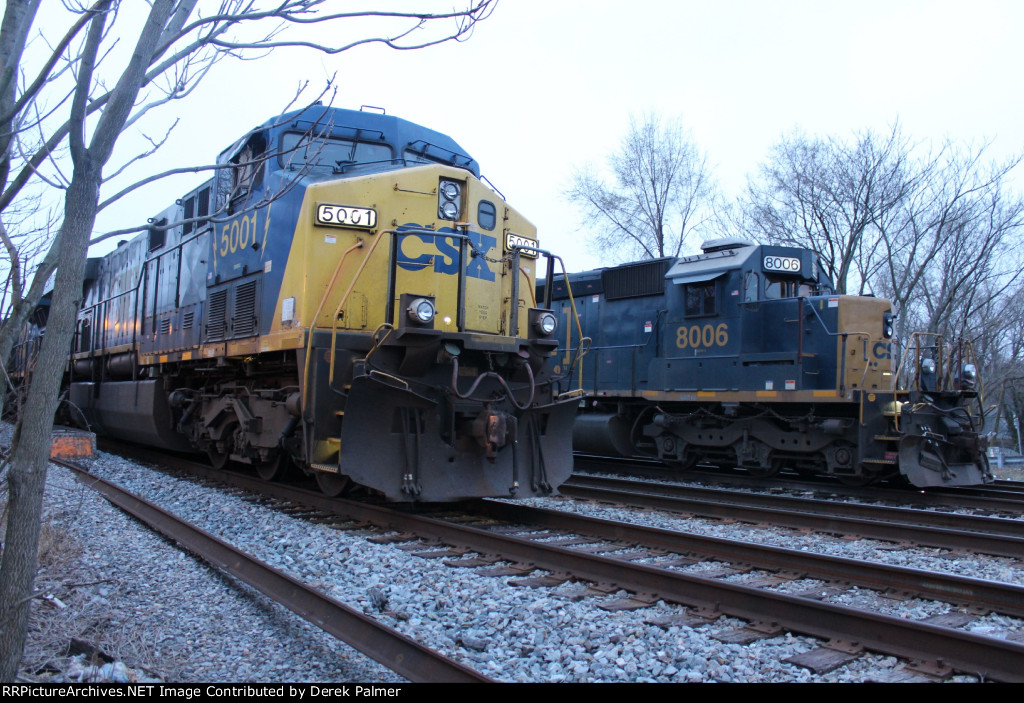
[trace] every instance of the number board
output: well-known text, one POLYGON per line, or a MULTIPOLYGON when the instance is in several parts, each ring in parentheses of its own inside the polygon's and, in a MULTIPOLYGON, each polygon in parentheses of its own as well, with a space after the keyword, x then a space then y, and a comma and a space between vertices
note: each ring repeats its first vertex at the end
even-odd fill
POLYGON ((790 273, 799 273, 801 269, 801 263, 799 258, 793 257, 771 256, 765 256, 763 259, 763 268, 767 271, 776 271, 790 273))
POLYGON ((375 210, 370 208, 330 204, 319 204, 316 213, 316 223, 320 225, 347 227, 372 228, 376 226, 377 214, 375 210))
POLYGON ((538 246, 538 242, 527 237, 509 232, 506 235, 506 249, 510 250, 514 247, 527 247, 521 250, 521 256, 529 258, 537 258, 537 252, 531 250, 535 250, 538 246))

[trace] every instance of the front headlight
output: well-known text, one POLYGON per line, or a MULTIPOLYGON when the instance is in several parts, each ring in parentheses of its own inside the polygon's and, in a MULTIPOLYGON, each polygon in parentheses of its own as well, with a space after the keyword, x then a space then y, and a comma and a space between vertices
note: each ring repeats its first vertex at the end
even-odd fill
POLYGON ((528 314, 529 335, 531 340, 538 340, 544 338, 549 338, 553 336, 558 326, 557 318, 554 312, 548 309, 534 308, 530 308, 528 314))
POLYGON ((977 380, 977 370, 975 364, 967 364, 963 366, 962 377, 962 389, 969 390, 974 388, 977 380))
POLYGON ((930 358, 925 358, 921 363, 921 373, 924 375, 934 375, 936 368, 936 364, 935 360, 930 358))
POLYGON ((553 334, 557 328, 557 318, 551 313, 549 312, 538 315, 534 322, 534 326, 537 332, 543 336, 549 336, 553 334))
POLYGON ((434 305, 428 298, 416 298, 411 302, 407 308, 407 313, 409 318, 414 324, 423 325, 430 324, 435 316, 436 312, 434 305))
POLYGON ((883 314, 883 337, 887 339, 892 338, 894 331, 894 317, 890 311, 883 314))
POLYGON ((441 180, 438 189, 438 217, 441 219, 456 221, 460 218, 461 212, 461 184, 455 181, 445 180, 441 180))

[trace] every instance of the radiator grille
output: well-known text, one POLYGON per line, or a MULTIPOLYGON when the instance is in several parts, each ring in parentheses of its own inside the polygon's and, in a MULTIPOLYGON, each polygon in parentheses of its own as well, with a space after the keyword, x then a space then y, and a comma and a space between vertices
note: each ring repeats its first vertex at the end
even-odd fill
POLYGON ((673 259, 659 259, 651 261, 627 265, 605 270, 602 274, 602 285, 606 300, 612 300, 633 297, 661 295, 664 291, 665 275, 673 259))

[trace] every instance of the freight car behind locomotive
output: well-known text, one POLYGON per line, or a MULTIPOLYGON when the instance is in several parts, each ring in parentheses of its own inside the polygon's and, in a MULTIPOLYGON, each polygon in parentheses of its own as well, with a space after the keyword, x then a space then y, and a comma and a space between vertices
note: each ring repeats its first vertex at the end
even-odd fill
POLYGON ((539 308, 533 296, 536 267, 544 262, 533 225, 481 180, 478 164, 450 137, 389 115, 316 106, 277 117, 253 129, 220 155, 215 176, 151 219, 149 229, 90 264, 70 368, 70 399, 76 415, 102 434, 166 448, 204 451, 217 465, 232 461, 251 466, 269 480, 289 461, 316 477, 325 493, 337 494, 353 485, 367 487, 393 501, 443 501, 482 496, 530 496, 551 493, 571 472, 570 435, 576 401, 556 398, 547 360, 555 352, 554 315, 539 308))
POLYGON ((856 486, 899 475, 915 486, 978 484, 991 480, 977 409, 979 386, 971 347, 965 343, 948 345, 935 335, 915 335, 902 351, 904 364, 895 362, 902 349, 893 335, 893 316, 889 301, 869 296, 839 295, 809 250, 724 239, 707 242, 699 255, 646 261, 569 275, 569 285, 554 281, 556 309, 568 324, 575 309, 581 325, 566 324, 555 372, 571 362, 582 337, 591 348, 572 384, 587 394, 574 428, 575 450, 605 455, 655 457, 672 466, 687 468, 699 462, 742 468, 755 475, 770 477, 783 469, 826 475, 856 486))

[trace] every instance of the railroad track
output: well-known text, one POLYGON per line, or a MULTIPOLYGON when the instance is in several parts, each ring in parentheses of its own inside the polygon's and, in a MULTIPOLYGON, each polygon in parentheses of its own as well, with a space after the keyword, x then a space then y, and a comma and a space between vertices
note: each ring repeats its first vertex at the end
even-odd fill
POLYGON ((574 463, 579 476, 592 472, 624 475, 670 482, 697 483, 725 488, 731 487, 755 490, 766 490, 776 488, 797 492, 923 508, 956 509, 960 508, 984 511, 994 514, 1024 515, 1024 482, 1001 480, 989 485, 951 488, 945 487, 925 489, 879 485, 867 487, 851 487, 823 478, 809 480, 786 474, 767 479, 753 477, 741 471, 703 470, 699 467, 683 472, 669 469, 659 462, 631 459, 619 459, 586 455, 576 455, 574 463))
POLYGON ((908 508, 825 500, 764 493, 750 493, 703 487, 656 483, 603 476, 576 474, 559 489, 562 494, 570 497, 698 515, 892 541, 895 534, 899 541, 925 546, 1003 556, 1024 559, 1024 520, 958 514, 908 508))
POLYGON ((375 620, 309 587, 292 577, 149 502, 114 484, 92 475, 80 466, 69 462, 57 462, 75 472, 81 482, 100 493, 112 503, 218 569, 235 577, 334 636, 413 682, 482 683, 491 679, 403 635, 385 624, 375 620))
MULTIPOLYGON (((926 573, 916 574, 845 560, 799 560, 797 554, 699 538, 684 533, 635 528, 613 521, 597 521, 557 511, 547 511, 492 501, 473 502, 468 513, 448 519, 395 511, 383 507, 328 499, 317 493, 280 485, 271 486, 245 476, 217 477, 243 489, 269 493, 292 513, 317 512, 339 519, 369 523, 388 531, 378 539, 399 544, 425 558, 444 558, 448 565, 479 569, 492 576, 510 577, 519 585, 556 585, 570 579, 586 580, 603 609, 646 608, 660 600, 685 606, 655 625, 708 624, 723 616, 737 617, 748 623, 720 635, 737 642, 772 636, 789 631, 821 638, 825 644, 796 663, 820 672, 847 662, 865 650, 898 656, 915 662, 919 670, 937 677, 957 670, 1001 681, 1023 680, 1018 666, 1024 653, 1024 644, 976 635, 936 623, 915 622, 815 600, 808 595, 834 589, 808 584, 803 596, 769 590, 764 587, 800 583, 800 579, 839 580, 876 588, 901 589, 958 604, 969 599, 1001 612, 1018 613, 1021 589, 926 573), (679 570, 694 564, 727 561, 713 565, 720 573, 697 575, 679 570), (735 577, 749 578, 748 583, 736 583, 735 577), (760 575, 752 570, 775 570, 760 575), (609 596, 625 590, 623 597, 609 596)), ((945 619, 946 624, 963 625, 964 615, 955 612, 945 619)))

